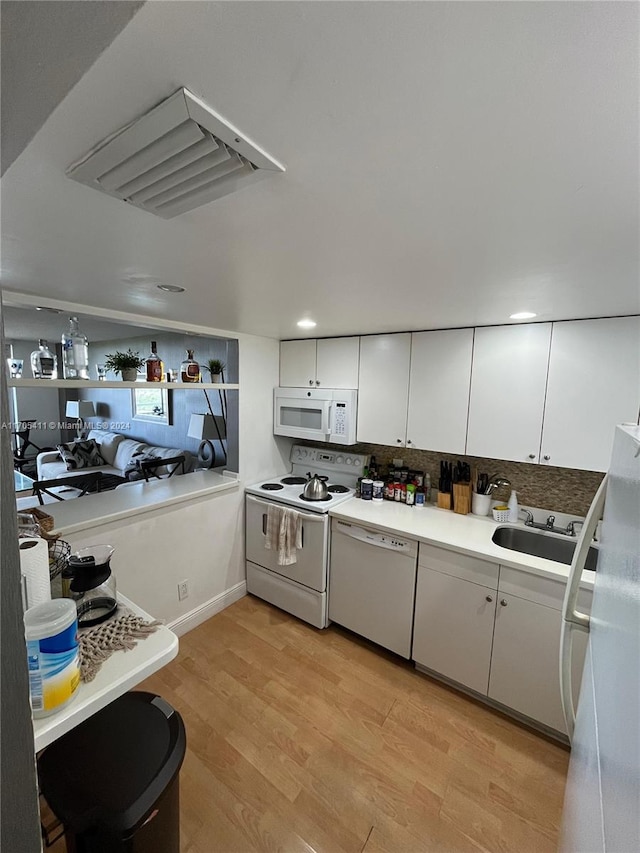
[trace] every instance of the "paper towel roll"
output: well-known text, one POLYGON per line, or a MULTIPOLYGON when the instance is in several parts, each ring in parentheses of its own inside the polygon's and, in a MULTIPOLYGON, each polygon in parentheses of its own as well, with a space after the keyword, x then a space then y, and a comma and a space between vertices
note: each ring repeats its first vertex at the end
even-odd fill
POLYGON ((21 573, 26 579, 27 608, 35 607, 34 606, 51 600, 51 590, 49 568, 48 544, 43 538, 19 538, 20 565, 21 573))

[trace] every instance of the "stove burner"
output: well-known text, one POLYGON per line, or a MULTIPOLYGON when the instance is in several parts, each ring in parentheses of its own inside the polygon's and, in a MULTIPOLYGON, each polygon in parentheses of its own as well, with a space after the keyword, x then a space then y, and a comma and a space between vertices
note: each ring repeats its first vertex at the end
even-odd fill
POLYGON ((301 485, 307 482, 307 478, 301 477, 290 476, 282 478, 281 483, 288 485, 301 485))
POLYGON ((264 483, 260 488, 264 490, 271 491, 277 491, 283 489, 282 485, 275 483, 264 483))
POLYGON ((313 503, 330 501, 332 499, 332 495, 328 495, 327 497, 318 499, 309 498, 304 496, 304 494, 300 494, 299 497, 302 500, 308 502, 313 502, 313 503))
POLYGON ((334 493, 341 494, 350 492, 349 488, 341 485, 332 485, 327 488, 330 493, 334 493))

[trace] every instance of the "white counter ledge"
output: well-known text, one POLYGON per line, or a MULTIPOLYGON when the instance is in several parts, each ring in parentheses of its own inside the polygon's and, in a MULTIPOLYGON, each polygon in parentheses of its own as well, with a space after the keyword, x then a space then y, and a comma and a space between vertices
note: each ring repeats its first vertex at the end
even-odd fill
POLYGON ((87 495, 82 498, 48 504, 43 508, 54 517, 54 532, 65 535, 154 511, 161 508, 214 495, 220 492, 239 489, 239 480, 237 474, 230 472, 220 473, 205 470, 149 482, 139 481, 113 490, 87 495))
MULTIPOLYGON (((404 535, 424 543, 482 558, 501 565, 557 580, 568 578, 569 566, 564 564, 518 552, 496 545, 491 539, 496 528, 505 525, 496 522, 491 518, 472 515, 462 515, 430 505, 420 508, 412 507, 388 501, 376 502, 352 498, 330 511, 330 517, 367 526, 373 526, 386 532, 404 535)), ((581 583, 584 588, 594 588, 595 572, 584 571, 581 583)), ((524 527, 523 522, 518 522, 518 526, 524 527)))
MULTIPOLYGON (((135 648, 125 651, 115 651, 102 665, 94 680, 87 683, 81 682, 73 699, 66 707, 47 717, 33 720, 35 751, 39 751, 66 733, 171 661, 178 654, 178 637, 165 626, 160 626, 156 631, 137 641, 135 648)), ((119 593, 118 599, 121 604, 150 622, 154 618, 119 593)))

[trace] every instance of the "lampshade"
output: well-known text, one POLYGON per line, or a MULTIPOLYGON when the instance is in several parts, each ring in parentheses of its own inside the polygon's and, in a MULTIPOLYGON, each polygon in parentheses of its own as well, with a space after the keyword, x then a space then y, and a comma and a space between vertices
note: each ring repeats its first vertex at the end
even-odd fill
POLYGON ((95 416, 95 407, 93 402, 89 401, 67 401, 65 413, 66 417, 83 419, 95 416))
POLYGON ((203 440, 217 440, 226 438, 226 426, 225 419, 220 416, 213 416, 209 414, 191 414, 188 432, 188 437, 203 440))

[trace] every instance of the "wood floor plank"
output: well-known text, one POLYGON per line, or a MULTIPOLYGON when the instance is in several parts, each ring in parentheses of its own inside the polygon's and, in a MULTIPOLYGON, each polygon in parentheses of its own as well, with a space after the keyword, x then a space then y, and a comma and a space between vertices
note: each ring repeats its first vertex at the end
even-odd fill
MULTIPOLYGON (((187 731, 187 753, 181 773, 181 853, 480 853, 545 853, 556 850, 569 751, 497 712, 418 672, 407 662, 336 626, 320 631, 249 595, 181 638, 179 657, 139 687, 159 693, 182 714, 187 731)), ((53 853, 64 853, 59 842, 53 853)))

